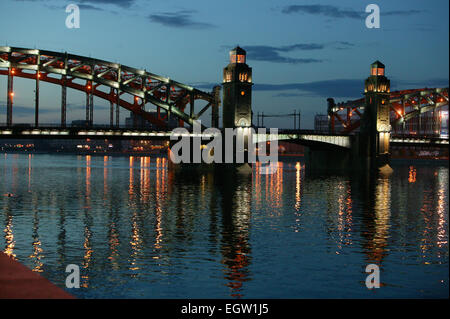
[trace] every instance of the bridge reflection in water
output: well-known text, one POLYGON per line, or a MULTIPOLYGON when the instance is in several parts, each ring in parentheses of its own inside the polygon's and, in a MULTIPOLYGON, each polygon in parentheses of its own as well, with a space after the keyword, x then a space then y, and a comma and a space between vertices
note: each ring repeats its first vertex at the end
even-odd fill
MULTIPOLYGON (((399 167, 394 175, 374 179, 364 176, 334 176, 310 175, 302 162, 290 161, 280 162, 275 174, 264 174, 265 168, 257 164, 251 175, 236 175, 213 173, 180 174, 168 169, 168 159, 160 157, 113 157, 26 155, 9 155, 2 156, 0 193, 14 196, 0 196, 0 212, 4 236, 0 242, 5 252, 63 287, 66 264, 80 264, 82 289, 74 292, 84 297, 184 297, 188 296, 233 297, 277 296, 306 297, 316 289, 303 283, 309 275, 336 284, 353 285, 360 289, 365 265, 375 262, 388 272, 405 265, 405 258, 421 276, 426 264, 448 264, 448 167, 399 167), (339 277, 333 262, 343 262, 357 271, 349 277, 339 277), (272 289, 275 285, 285 288, 285 295, 272 289)), ((403 273, 381 279, 385 286, 408 286, 408 268, 403 273)), ((317 287, 326 290, 327 284, 316 281, 317 287)), ((418 292, 423 286, 407 287, 418 292)), ((433 279, 443 276, 439 272, 433 279)))

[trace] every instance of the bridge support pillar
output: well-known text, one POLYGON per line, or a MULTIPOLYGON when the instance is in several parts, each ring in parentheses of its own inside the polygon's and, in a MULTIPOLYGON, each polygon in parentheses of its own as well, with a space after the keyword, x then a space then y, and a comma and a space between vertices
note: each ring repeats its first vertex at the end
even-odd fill
POLYGON ((36 73, 36 78, 35 97, 35 127, 38 127, 39 125, 39 80, 40 76, 39 69, 36 73))
POLYGON ((62 79, 62 84, 61 89, 62 87, 61 96, 61 125, 62 127, 66 127, 66 103, 67 93, 66 80, 66 76, 63 76, 62 79))
POLYGON ((15 72, 13 68, 9 68, 8 72, 7 93, 7 125, 8 127, 12 126, 12 115, 13 99, 14 95, 13 86, 13 78, 14 72, 15 72))
POLYGON ((120 120, 119 116, 120 112, 120 93, 118 89, 116 92, 116 127, 119 128, 120 124, 120 120))
POLYGON ((89 110, 89 125, 92 126, 93 124, 94 105, 93 100, 93 93, 90 93, 89 99, 90 97, 89 105, 90 109, 89 110))
POLYGON ((114 105, 113 101, 110 101, 110 127, 113 128, 114 124, 114 105))
POLYGON ((86 84, 86 125, 88 126, 92 126, 93 122, 93 85, 91 81, 87 81, 86 84))
POLYGON ((86 92, 86 107, 85 112, 86 117, 85 122, 86 120, 86 125, 89 125, 90 121, 90 105, 89 107, 90 99, 89 94, 90 93, 86 92))
POLYGON ((389 146, 391 128, 390 121, 390 81, 385 76, 385 67, 381 62, 377 61, 371 65, 371 74, 365 82, 365 108, 361 123, 361 131, 359 137, 359 151, 363 167, 370 169, 381 170, 391 170, 389 165, 390 155, 390 144, 389 146))
POLYGON ((214 101, 212 104, 211 123, 211 127, 218 128, 219 126, 219 109, 221 101, 220 98, 220 93, 221 87, 219 86, 215 86, 213 89, 214 101))

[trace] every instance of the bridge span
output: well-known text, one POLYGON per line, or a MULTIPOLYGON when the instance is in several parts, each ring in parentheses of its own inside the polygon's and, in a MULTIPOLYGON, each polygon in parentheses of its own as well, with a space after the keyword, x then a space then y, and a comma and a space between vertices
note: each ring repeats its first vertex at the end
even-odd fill
POLYGON ((60 109, 61 117, 60 126, 65 128, 67 115, 67 88, 85 92, 86 96, 86 122, 94 124, 94 96, 110 102, 110 126, 120 126, 119 117, 119 109, 123 108, 160 127, 167 127, 171 116, 176 116, 181 127, 186 123, 191 126, 194 120, 198 119, 211 107, 212 125, 217 127, 220 85, 211 92, 204 92, 164 76, 158 75, 148 71, 127 66, 118 63, 62 52, 24 48, 0 46, 0 75, 7 75, 7 108, 6 121, 8 126, 13 125, 14 78, 18 77, 30 79, 35 81, 35 97, 34 101, 35 117, 34 125, 39 127, 39 110, 40 82, 47 82, 61 86, 61 105, 60 109), (207 104, 199 110, 195 106, 195 101, 203 101, 207 104), (155 108, 155 112, 150 111, 150 105, 155 108))
MULTIPOLYGON (((39 127, 35 127, 28 125, 17 125, 10 127, 4 125, 0 125, 0 138, 7 139, 72 139, 76 140, 89 139, 128 140, 170 140, 170 136, 180 136, 180 134, 175 134, 168 130, 150 130, 143 128, 116 127, 112 128, 106 125, 95 125, 91 127, 82 127, 76 126, 62 127, 55 125, 45 124, 39 127)), ((277 134, 252 134, 252 139, 253 143, 261 142, 282 141, 298 144, 305 146, 319 148, 328 148, 326 147, 345 149, 351 149, 355 135, 334 134, 332 135, 312 130, 302 130, 280 129, 277 134)), ((412 136, 394 135, 390 138, 391 145, 399 145, 441 147, 449 147, 449 137, 445 138, 433 136, 412 136)), ((202 133, 193 133, 192 131, 181 136, 197 137, 208 139, 214 138, 214 134, 202 133)))

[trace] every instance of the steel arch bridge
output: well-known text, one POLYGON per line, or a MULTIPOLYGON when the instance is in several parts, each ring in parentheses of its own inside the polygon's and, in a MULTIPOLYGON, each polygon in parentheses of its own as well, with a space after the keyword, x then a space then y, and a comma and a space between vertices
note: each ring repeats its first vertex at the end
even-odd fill
MULTIPOLYGON (((395 128, 406 123, 424 113, 432 111, 449 105, 448 88, 422 88, 420 89, 415 89, 396 91, 390 92, 390 111, 391 125, 395 132, 395 128)), ((330 126, 330 130, 333 134, 337 128, 337 124, 342 126, 341 133, 352 133, 360 127, 362 115, 364 111, 365 98, 335 104, 331 97, 328 101, 328 111, 330 126)))
POLYGON ((211 93, 201 91, 190 86, 159 75, 120 64, 72 54, 43 50, 2 46, 0 50, 0 74, 8 76, 7 115, 7 125, 12 126, 13 99, 14 95, 13 86, 13 78, 18 77, 36 80, 35 101, 35 127, 39 125, 39 81, 61 85, 61 127, 66 127, 66 88, 71 88, 86 93, 86 121, 89 125, 93 125, 93 96, 101 98, 110 102, 110 125, 114 126, 114 104, 116 108, 115 113, 116 117, 115 126, 119 127, 119 107, 126 109, 161 128, 166 128, 171 114, 177 118, 179 126, 190 125, 210 108, 212 109, 212 126, 218 126, 218 108, 220 104, 220 86, 216 86, 211 93), (207 103, 199 112, 195 112, 195 100, 203 100, 207 103), (145 103, 150 103, 156 106, 156 115, 145 110, 145 103), (124 98, 128 96, 133 96, 133 103, 129 102, 124 98), (74 81, 82 80, 84 85, 74 81), (189 103, 189 113, 185 112, 189 103))

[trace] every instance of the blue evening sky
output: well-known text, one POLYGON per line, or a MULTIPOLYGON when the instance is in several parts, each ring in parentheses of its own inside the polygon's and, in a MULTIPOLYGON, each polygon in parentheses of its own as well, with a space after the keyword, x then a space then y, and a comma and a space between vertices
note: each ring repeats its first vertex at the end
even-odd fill
MULTIPOLYGON (((228 62, 228 50, 237 44, 248 51, 248 63, 253 69, 253 112, 286 113, 301 109, 303 128, 312 128, 315 113, 326 113, 326 97, 333 97, 338 101, 362 97, 364 79, 368 76, 370 63, 378 59, 384 63, 393 89, 428 87, 448 87, 449 53, 449 2, 445 0, 364 1, 346 0, 298 1, 232 0, 226 1, 204 0, 183 1, 175 0, 158 1, 154 0, 2 0, 0 15, 0 45, 45 49, 89 56, 147 70, 207 90, 222 80, 222 69, 228 62), (381 29, 369 29, 365 27, 365 7, 372 2, 381 8, 381 29), (65 8, 68 3, 79 4, 81 11, 81 27, 77 29, 66 29, 65 22, 67 15, 65 8)), ((33 81, 16 78, 15 83, 14 122, 33 122, 33 81)), ((41 83, 41 123, 57 122, 59 118, 60 88, 50 84, 41 83)), ((79 92, 68 92, 69 108, 68 121, 83 118, 84 95, 79 92)), ((0 122, 5 122, 6 80, 4 75, 0 80, 0 122)), ((96 99, 95 106, 102 110, 93 117, 96 123, 108 122, 108 109, 105 102, 96 99)), ((267 126, 290 127, 292 120, 267 120, 267 126)), ((123 111, 121 115, 122 122, 128 112, 123 111)))

